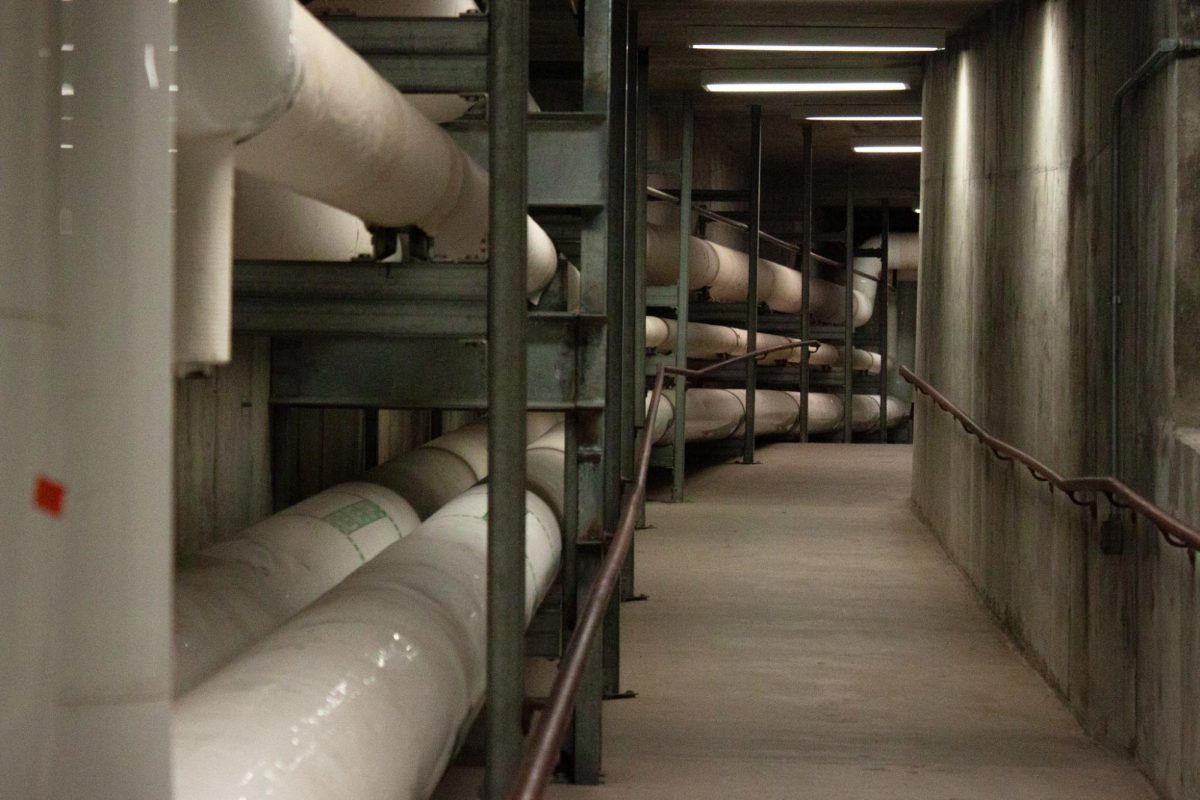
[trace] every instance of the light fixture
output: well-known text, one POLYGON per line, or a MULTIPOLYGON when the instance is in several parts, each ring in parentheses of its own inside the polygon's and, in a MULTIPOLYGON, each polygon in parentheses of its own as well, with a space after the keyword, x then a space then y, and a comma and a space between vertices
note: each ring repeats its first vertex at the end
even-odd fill
POLYGON ((910 87, 907 83, 890 81, 826 81, 826 82, 722 82, 705 83, 704 88, 710 92, 753 93, 760 92, 794 93, 799 92, 859 92, 882 91, 907 91, 910 87))
POLYGON ((817 93, 907 91, 913 87, 920 77, 919 70, 897 69, 776 69, 706 70, 701 73, 701 82, 706 91, 729 93, 817 93))
POLYGON ((922 122, 922 116, 912 116, 864 115, 844 115, 842 116, 808 116, 804 118, 808 121, 821 122, 922 122))
POLYGON ((889 145, 860 145, 854 147, 854 152, 862 154, 918 154, 922 152, 921 145, 893 144, 889 145))
POLYGON ((694 26, 689 28, 689 45, 694 50, 713 50, 777 52, 858 52, 913 53, 931 52, 944 49, 946 34, 940 29, 907 28, 743 26, 694 26))

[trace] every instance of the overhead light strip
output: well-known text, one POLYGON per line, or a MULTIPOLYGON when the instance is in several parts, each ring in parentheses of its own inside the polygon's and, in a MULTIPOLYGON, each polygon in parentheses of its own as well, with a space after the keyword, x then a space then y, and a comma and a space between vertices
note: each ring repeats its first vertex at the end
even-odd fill
POLYGON ((911 88, 907 82, 893 81, 827 81, 825 82, 721 82, 705 83, 704 87, 708 92, 743 93, 795 93, 840 92, 906 91, 911 88))
POLYGON ((862 154, 919 154, 923 151, 921 145, 862 145, 854 147, 854 152, 862 154))
POLYGON ((823 122, 922 122, 922 116, 884 115, 843 115, 839 116, 805 116, 806 121, 823 122))
POLYGON ((944 49, 939 47, 913 46, 849 45, 779 45, 758 43, 744 44, 730 44, 705 43, 691 45, 691 49, 700 50, 772 52, 801 52, 824 53, 842 52, 849 53, 923 53, 934 52, 944 49))

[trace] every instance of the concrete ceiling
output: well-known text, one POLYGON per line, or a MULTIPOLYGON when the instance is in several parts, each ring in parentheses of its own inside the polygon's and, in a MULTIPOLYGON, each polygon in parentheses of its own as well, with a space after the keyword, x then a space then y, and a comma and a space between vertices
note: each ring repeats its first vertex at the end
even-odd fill
MULTIPOLYGON (((700 90, 700 71, 709 69, 922 67, 923 54, 836 54, 699 51, 688 48, 687 26, 698 25, 843 26, 937 28, 954 32, 997 0, 634 0, 638 13, 638 37, 640 45, 649 49, 651 103, 675 102, 683 91, 696 91, 697 115, 729 126, 729 144, 748 143, 748 106, 755 101, 764 105, 764 161, 768 169, 787 170, 799 167, 800 130, 806 106, 844 106, 846 113, 854 113, 861 104, 902 104, 906 113, 920 106, 920 88, 910 92, 839 95, 739 95, 711 94, 700 90)), ((877 176, 876 181, 916 188, 920 160, 911 156, 859 156, 853 153, 853 145, 888 138, 911 140, 920 138, 920 123, 859 124, 817 123, 814 147, 818 172, 834 175, 853 165, 855 170, 877 176)), ((581 47, 566 0, 532 0, 533 57, 544 62, 569 62, 581 59, 581 47)))

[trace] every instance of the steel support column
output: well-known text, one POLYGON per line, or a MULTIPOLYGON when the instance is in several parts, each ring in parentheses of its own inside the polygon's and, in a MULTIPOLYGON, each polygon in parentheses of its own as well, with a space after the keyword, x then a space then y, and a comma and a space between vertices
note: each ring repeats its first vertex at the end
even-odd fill
MULTIPOLYGON (((626 369, 629 338, 626 298, 631 264, 628 200, 630 133, 630 58, 631 13, 628 0, 614 0, 612 14, 612 53, 610 63, 608 176, 608 241, 607 300, 609 321, 607 342, 606 419, 604 442, 604 530, 607 536, 617 528, 624 491, 624 476, 632 472, 632 439, 631 426, 632 374, 626 369), (629 470, 624 469, 627 449, 630 460, 629 470)), ((620 693, 620 592, 615 592, 610 600, 603 631, 604 694, 613 695, 620 693)))
MULTIPOLYGON (((762 114, 762 107, 756 104, 751 106, 750 155, 749 223, 747 248, 748 256, 748 285, 746 306, 747 351, 757 350, 758 308, 758 273, 761 245, 762 114)), ((755 456, 755 421, 757 374, 757 360, 752 358, 745 361, 746 394, 743 451, 742 462, 753 465, 755 456)))
POLYGON ((844 294, 843 357, 843 442, 851 442, 853 438, 852 415, 853 387, 853 371, 852 362, 853 356, 854 322, 853 318, 854 304, 854 264, 856 252, 854 221, 853 173, 848 168, 847 174, 846 215, 844 234, 845 255, 844 272, 845 289, 844 294))
MULTIPOLYGON (((801 207, 800 211, 802 231, 801 235, 800 266, 802 274, 802 303, 800 311, 800 339, 810 340, 810 294, 813 262, 812 258, 813 236, 813 127, 811 123, 804 123, 802 130, 803 135, 802 154, 803 183, 801 191, 801 207)), ((801 351, 800 391, 801 395, 800 424, 801 441, 808 442, 809 436, 810 350, 804 346, 801 351)))
MULTIPOLYGON (((679 270, 676 305, 677 339, 674 354, 675 366, 687 369, 686 331, 689 313, 689 267, 688 260, 691 230, 691 206, 694 134, 694 99, 689 92, 683 102, 682 140, 679 164, 680 194, 679 199, 680 241, 679 270)), ((686 379, 682 378, 675 381, 674 396, 674 420, 672 466, 672 500, 681 503, 684 495, 685 459, 686 379)))
POLYGON ((890 321, 889 298, 889 255, 890 209, 889 201, 885 198, 881 202, 881 234, 880 257, 881 264, 880 279, 877 287, 876 298, 877 307, 881 309, 880 351, 881 355, 880 380, 880 443, 888 443, 888 420, 889 364, 889 327, 890 321))
MULTIPOLYGON (((648 70, 649 50, 641 47, 638 52, 635 88, 635 135, 634 168, 635 224, 634 242, 635 262, 635 306, 634 349, 636 385, 640 387, 646 373, 646 349, 644 320, 646 316, 646 278, 647 188, 648 182, 647 158, 648 124, 648 70)), ((636 405, 635 422, 639 445, 640 437, 647 434, 641 400, 639 392, 636 405)), ((637 527, 645 528, 645 498, 643 494, 639 504, 637 527)), ((633 553, 631 549, 630 563, 632 572, 633 553)))
POLYGON ((483 793, 485 800, 503 800, 521 758, 524 687, 525 599, 525 531, 526 359, 527 166, 526 101, 528 90, 528 0, 492 4, 488 70, 489 160, 491 175, 489 190, 488 347, 488 443, 490 471, 488 502, 486 764, 483 793))
MULTIPOLYGON (((604 115, 604 163, 595 165, 604 177, 604 203, 599 209, 584 213, 581 234, 581 315, 599 314, 607 321, 599 328, 600 338, 579 357, 588 360, 586 382, 603 382, 604 409, 577 414, 578 518, 574 524, 577 537, 577 598, 584 596, 603 557, 605 532, 615 529, 620 503, 621 401, 621 309, 623 298, 621 279, 624 232, 624 108, 626 97, 627 0, 592 0, 584 6, 583 111, 604 115)), ((568 747, 571 778, 578 784, 597 784, 601 779, 601 731, 606 655, 613 664, 616 640, 615 617, 610 614, 588 663, 576 701, 571 737, 568 747)))

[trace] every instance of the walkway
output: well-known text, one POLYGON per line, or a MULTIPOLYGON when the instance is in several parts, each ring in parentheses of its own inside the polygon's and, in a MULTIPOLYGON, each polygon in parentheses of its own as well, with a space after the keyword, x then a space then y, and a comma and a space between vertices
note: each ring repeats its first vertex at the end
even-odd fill
POLYGON ((688 503, 650 505, 647 518, 656 528, 640 533, 637 543, 638 590, 650 594, 650 602, 625 605, 624 685, 640 693, 638 699, 605 704, 605 787, 554 786, 548 796, 557 800, 829 800, 1132 800, 1155 797, 1130 761, 1087 739, 1056 696, 1011 646, 908 505, 911 449, 907 447, 777 444, 760 450, 760 466, 722 465, 688 476, 688 503))

